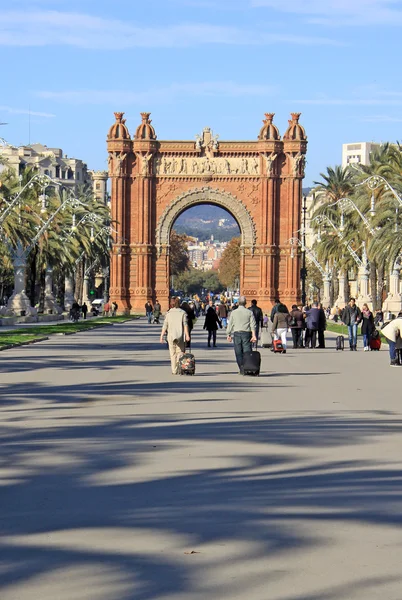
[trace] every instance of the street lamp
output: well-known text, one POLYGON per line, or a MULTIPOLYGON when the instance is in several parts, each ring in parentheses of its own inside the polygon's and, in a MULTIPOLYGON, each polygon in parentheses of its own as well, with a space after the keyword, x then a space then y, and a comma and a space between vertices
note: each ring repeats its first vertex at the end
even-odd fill
MULTIPOLYGON (((77 207, 78 206, 84 206, 81 202, 72 195, 68 195, 62 202, 58 208, 50 215, 46 221, 41 220, 42 224, 34 237, 33 237, 26 246, 21 239, 18 239, 15 248, 7 238, 5 242, 9 250, 13 264, 14 272, 14 291, 8 302, 8 309, 15 311, 19 311, 30 314, 34 312, 25 291, 25 278, 28 256, 32 249, 37 243, 43 234, 50 226, 57 215, 67 206, 77 207)), ((5 218, 4 212, 9 212, 10 206, 15 206, 21 194, 32 182, 36 175, 22 190, 2 214, 3 222, 5 218)), ((51 181, 50 178, 46 178, 51 181)))
POLYGON ((335 231, 340 240, 341 240, 354 260, 359 267, 363 266, 363 263, 355 251, 352 247, 348 242, 344 240, 344 236, 341 227, 338 229, 331 219, 326 215, 319 215, 312 220, 315 221, 319 224, 326 223, 332 227, 335 231))
POLYGON ((303 242, 303 241, 298 238, 294 237, 287 241, 291 246, 291 258, 294 258, 294 245, 300 246, 303 252, 308 255, 310 259, 316 266, 323 276, 327 276, 327 272, 323 268, 319 262, 315 254, 311 248, 307 248, 303 242))
MULTIPOLYGON (((402 204, 402 199, 396 191, 391 185, 383 176, 377 175, 372 175, 364 180, 364 181, 356 185, 356 187, 364 185, 368 185, 369 189, 373 191, 383 186, 386 190, 388 189, 394 196, 398 201, 401 206, 402 204)), ((375 208, 374 203, 375 199, 373 192, 371 199, 371 213, 375 213, 375 208)))
POLYGON ((307 198, 305 195, 303 198, 302 213, 303 217, 302 234, 302 266, 300 272, 301 284, 302 292, 301 296, 302 304, 304 307, 306 303, 306 280, 307 276, 306 259, 306 224, 307 202, 307 198))
MULTIPOLYGON (((341 216, 341 225, 340 230, 343 231, 344 229, 344 216, 343 211, 350 207, 358 213, 368 231, 369 231, 371 235, 375 236, 375 232, 367 219, 353 201, 350 198, 344 197, 340 199, 334 204, 339 204, 342 211, 341 216)), ((369 214, 372 214, 371 210, 369 214)))
POLYGON ((51 185, 55 186, 60 185, 58 182, 52 179, 47 175, 35 174, 27 183, 12 199, 10 203, 6 202, 5 198, 2 198, 7 205, 7 206, 0 214, 0 226, 5 220, 8 215, 14 207, 18 204, 21 197, 25 190, 33 188, 34 183, 38 183, 43 189, 42 194, 39 198, 41 201, 41 212, 45 212, 46 208, 45 204, 47 196, 45 194, 45 188, 51 185))

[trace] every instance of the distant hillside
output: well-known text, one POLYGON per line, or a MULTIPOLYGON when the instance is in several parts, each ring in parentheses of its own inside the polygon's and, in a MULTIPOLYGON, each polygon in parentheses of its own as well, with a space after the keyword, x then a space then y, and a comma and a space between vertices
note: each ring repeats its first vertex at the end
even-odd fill
POLYGON ((212 205, 198 205, 185 211, 176 221, 173 228, 177 233, 184 233, 193 237, 197 237, 202 241, 209 240, 212 234, 215 240, 225 242, 241 234, 237 223, 230 213, 220 207, 212 205))

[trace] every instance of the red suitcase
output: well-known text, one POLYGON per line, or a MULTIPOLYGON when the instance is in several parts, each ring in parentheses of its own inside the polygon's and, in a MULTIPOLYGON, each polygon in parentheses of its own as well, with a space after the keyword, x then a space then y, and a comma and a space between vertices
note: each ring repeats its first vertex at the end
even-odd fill
POLYGON ((276 353, 283 353, 285 350, 281 340, 273 340, 272 347, 273 352, 276 353))
POLYGON ((381 340, 379 336, 375 338, 371 337, 369 342, 370 350, 375 351, 379 351, 381 347, 381 340))

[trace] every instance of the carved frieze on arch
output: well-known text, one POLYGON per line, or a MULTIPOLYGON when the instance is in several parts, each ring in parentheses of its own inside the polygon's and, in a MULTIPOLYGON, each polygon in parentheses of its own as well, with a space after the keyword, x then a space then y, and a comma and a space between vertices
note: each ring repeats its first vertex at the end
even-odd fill
POLYGON ((242 246, 252 248, 254 248, 256 241, 256 234, 255 225, 252 216, 245 206, 237 197, 230 193, 215 188, 203 187, 184 192, 174 199, 164 211, 159 220, 156 231, 156 245, 159 251, 164 247, 169 246, 171 228, 179 215, 187 209, 198 204, 207 203, 220 206, 228 211, 236 220, 241 230, 242 242, 242 246))

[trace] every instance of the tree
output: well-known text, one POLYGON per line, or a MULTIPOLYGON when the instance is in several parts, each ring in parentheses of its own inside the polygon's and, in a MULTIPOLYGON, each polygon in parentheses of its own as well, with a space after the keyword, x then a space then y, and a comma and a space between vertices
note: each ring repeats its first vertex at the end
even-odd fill
POLYGON ((9 202, 22 190, 18 203, 10 210, 2 224, 2 233, 6 242, 0 249, 3 262, 14 253, 17 247, 25 250, 27 257, 28 290, 32 304, 36 303, 37 295, 36 290, 38 280, 42 289, 40 295, 43 304, 45 273, 47 267, 52 268, 59 281, 63 281, 66 274, 72 274, 76 267, 77 259, 82 258, 77 273, 89 266, 96 263, 96 268, 108 264, 110 251, 107 245, 110 216, 108 207, 96 200, 91 187, 81 186, 74 195, 82 204, 73 206, 66 203, 68 191, 50 186, 46 186, 46 197, 44 193, 43 183, 38 180, 31 181, 38 172, 33 168, 28 166, 22 173, 21 181, 14 171, 10 169, 2 172, 0 176, 0 212, 5 210, 9 202), (76 221, 79 227, 73 227, 76 221))
POLYGON ((203 271, 190 267, 189 270, 183 272, 176 277, 176 289, 181 290, 186 294, 190 295, 197 294, 202 295, 203 290, 210 292, 217 293, 222 290, 222 284, 220 281, 218 272, 215 270, 203 271))
POLYGON ((234 288, 236 279, 240 277, 240 262, 241 256, 240 252, 241 238, 237 237, 231 240, 222 254, 219 267, 219 277, 221 282, 226 288, 234 288))
POLYGON ((172 229, 170 237, 170 274, 176 276, 188 270, 190 265, 189 257, 187 247, 189 239, 187 235, 178 233, 172 229))
POLYGON ((306 288, 316 290, 316 295, 318 299, 321 297, 321 290, 323 286, 323 278, 322 274, 315 264, 307 259, 307 269, 306 288))
POLYGON ((220 280, 220 275, 218 271, 212 269, 212 270, 204 272, 203 284, 203 288, 210 292, 215 293, 219 293, 222 289, 222 284, 220 280))
POLYGON ((347 167, 346 169, 338 165, 333 168, 331 167, 327 167, 327 173, 320 173, 320 176, 324 181, 313 182, 316 186, 314 191, 316 192, 318 200, 323 200, 327 203, 333 203, 344 197, 348 197, 353 192, 353 174, 347 167))

